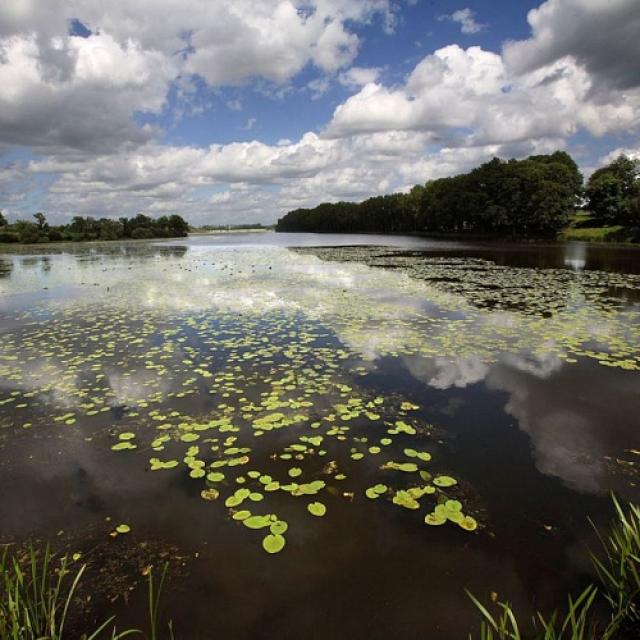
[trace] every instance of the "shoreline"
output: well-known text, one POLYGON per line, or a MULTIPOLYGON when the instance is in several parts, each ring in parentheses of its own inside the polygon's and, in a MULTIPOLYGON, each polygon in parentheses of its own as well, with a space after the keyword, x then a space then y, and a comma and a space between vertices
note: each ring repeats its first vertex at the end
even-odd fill
POLYGON ((580 237, 562 236, 567 230, 565 229, 552 237, 524 237, 487 234, 464 234, 429 232, 394 232, 360 231, 339 232, 335 231, 310 231, 282 230, 274 229, 275 233, 303 233, 325 235, 361 235, 384 236, 421 238, 448 241, 488 242, 503 243, 532 244, 581 242, 589 244, 597 244, 611 246, 640 247, 640 241, 624 240, 610 240, 592 237, 580 237))

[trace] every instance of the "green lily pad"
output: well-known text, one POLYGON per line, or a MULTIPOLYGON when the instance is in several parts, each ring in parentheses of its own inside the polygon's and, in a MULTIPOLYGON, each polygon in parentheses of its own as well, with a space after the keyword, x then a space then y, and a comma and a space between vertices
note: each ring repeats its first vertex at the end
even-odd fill
POLYGON ((267 553, 274 554, 280 552, 285 546, 286 542, 284 537, 279 534, 275 534, 271 533, 264 538, 262 542, 262 546, 267 553))
POLYGON ((322 517, 326 514, 327 510, 326 506, 320 502, 314 502, 307 505, 307 510, 313 515, 318 517, 322 517))
POLYGON ((263 516, 257 515, 253 515, 243 520, 243 524, 248 528, 253 529, 259 529, 267 527, 271 525, 271 519, 269 515, 263 516))
POLYGON ((434 526, 443 525, 446 521, 446 517, 443 517, 435 513, 430 513, 426 515, 424 520, 426 524, 434 526))
POLYGON ((114 451, 131 450, 137 449, 137 445, 133 444, 127 441, 123 441, 116 444, 115 444, 110 448, 114 451))
POLYGON ((449 476, 443 475, 437 477, 433 480, 433 484, 439 487, 443 488, 447 488, 453 486, 457 484, 457 480, 449 476))
POLYGON ((288 530, 288 525, 285 521, 280 520, 273 522, 270 526, 270 532, 274 535, 282 535, 288 530))
POLYGON ((419 508, 420 506, 416 499, 412 497, 408 491, 399 490, 395 494, 393 498, 393 503, 397 505, 401 506, 405 508, 414 510, 419 508))

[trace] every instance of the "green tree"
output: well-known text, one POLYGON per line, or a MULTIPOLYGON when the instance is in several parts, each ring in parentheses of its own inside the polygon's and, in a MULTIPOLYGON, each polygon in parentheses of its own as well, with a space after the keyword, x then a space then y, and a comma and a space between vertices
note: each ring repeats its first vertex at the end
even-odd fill
POLYGON ((18 220, 13 226, 14 229, 18 237, 20 243, 27 244, 37 243, 40 239, 40 232, 37 224, 28 221, 18 220))
POLYGON ((4 215, 3 215, 1 211, 0 212, 0 227, 3 227, 8 226, 8 222, 4 215))
POLYGON ((617 159, 608 165, 599 169, 593 173, 588 182, 586 192, 588 207, 594 217, 603 224, 618 223, 637 226, 640 222, 640 161, 631 159, 624 155, 620 155, 617 159))
POLYGON ((38 227, 39 231, 44 232, 48 231, 48 225, 46 220, 45 213, 39 212, 33 215, 36 220, 38 227))

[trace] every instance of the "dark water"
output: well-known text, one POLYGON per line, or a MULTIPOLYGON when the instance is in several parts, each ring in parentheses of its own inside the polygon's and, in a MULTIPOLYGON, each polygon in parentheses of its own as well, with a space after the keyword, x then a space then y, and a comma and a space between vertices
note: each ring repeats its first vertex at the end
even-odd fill
POLYGON ((640 460, 640 250, 582 245, 472 244, 397 237, 259 233, 193 237, 182 242, 87 245, 0 257, 0 538, 3 543, 50 540, 58 551, 80 552, 95 590, 89 618, 101 619, 114 612, 122 625, 138 625, 145 614, 143 567, 171 563, 163 610, 181 638, 462 638, 478 628, 478 615, 464 592, 467 588, 486 602, 493 591, 526 614, 531 608, 554 609, 592 578, 586 547, 597 545, 586 517, 605 525, 612 515, 608 493, 639 501, 637 464, 640 460), (268 529, 252 530, 230 516, 243 509, 288 523, 282 552, 268 555, 260 544, 268 529), (425 525, 424 516, 446 499, 458 501, 479 527, 471 532, 450 521, 438 526, 425 525), (436 492, 421 496, 418 509, 404 508, 391 500, 398 491, 429 486, 436 492), (224 501, 243 486, 263 497, 232 508, 224 501), (292 486, 321 480, 324 486, 312 495, 298 495, 292 486), (389 462, 412 463, 431 477, 387 467, 389 462), (364 490, 381 482, 389 488, 379 499, 366 498, 364 490), (325 517, 310 515, 306 506, 318 500, 328 508, 325 517), (200 468, 226 476, 213 482, 192 472, 200 468), (177 462, 174 468, 153 470, 152 459, 177 462), (433 479, 453 476, 457 484, 440 488, 433 479), (121 522, 131 526, 131 533, 109 536, 121 522), (427 462, 406 454, 405 449, 431 454, 427 462), (200 492, 215 488, 218 499, 205 501, 200 492), (134 450, 111 450, 119 442, 133 442, 134 450), (265 476, 281 485, 266 492, 265 476))

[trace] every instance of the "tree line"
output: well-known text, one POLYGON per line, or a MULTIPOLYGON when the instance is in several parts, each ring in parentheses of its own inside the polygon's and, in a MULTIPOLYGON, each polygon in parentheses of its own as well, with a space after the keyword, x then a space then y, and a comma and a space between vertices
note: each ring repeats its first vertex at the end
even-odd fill
POLYGON ((29 243, 68 241, 135 239, 144 239, 178 237, 185 237, 189 230, 189 224, 178 214, 153 218, 140 214, 132 218, 121 217, 116 219, 75 216, 69 224, 57 225, 49 225, 45 215, 40 212, 33 215, 35 221, 19 220, 10 225, 0 211, 0 242, 13 243, 29 243))
POLYGON ((559 151, 548 155, 534 155, 522 160, 503 160, 495 158, 467 173, 434 180, 413 187, 410 192, 373 197, 358 203, 349 202, 323 203, 312 209, 301 208, 289 212, 277 221, 276 231, 409 233, 416 232, 455 234, 489 234, 525 237, 553 236, 567 224, 570 215, 579 207, 586 207, 590 212, 595 224, 621 224, 640 227, 640 163, 623 156, 593 174, 584 189, 582 174, 569 154, 559 151))

